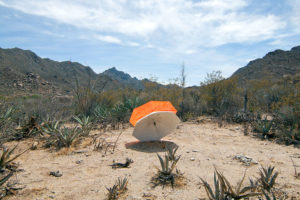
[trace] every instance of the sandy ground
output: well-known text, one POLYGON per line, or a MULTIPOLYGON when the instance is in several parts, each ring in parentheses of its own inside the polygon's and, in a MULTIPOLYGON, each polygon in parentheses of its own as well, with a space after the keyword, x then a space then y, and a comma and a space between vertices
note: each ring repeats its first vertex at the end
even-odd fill
MULTIPOLYGON (((227 125, 220 128, 214 123, 195 124, 191 123, 182 123, 175 132, 163 139, 170 141, 167 145, 179 145, 178 154, 183 155, 177 165, 178 169, 185 174, 185 185, 178 188, 164 187, 159 186, 153 189, 150 182, 151 178, 157 171, 155 166, 159 167, 159 162, 156 153, 163 155, 165 151, 159 143, 131 144, 136 140, 132 135, 133 128, 125 129, 119 140, 113 155, 109 151, 105 157, 102 152, 93 151, 94 146, 87 143, 79 145, 78 149, 83 150, 82 153, 71 153, 72 149, 68 151, 64 150, 57 152, 52 152, 48 149, 39 148, 28 152, 16 160, 24 171, 18 172, 12 180, 18 180, 21 186, 27 186, 16 195, 6 197, 6 199, 14 200, 18 199, 27 200, 63 199, 88 200, 105 199, 107 192, 106 187, 111 187, 119 177, 127 176, 129 180, 127 194, 122 198, 127 200, 140 199, 206 199, 204 187, 200 183, 200 177, 206 179, 209 183, 213 183, 214 165, 235 185, 241 178, 247 168, 247 177, 257 177, 260 166, 274 165, 280 174, 277 180, 278 186, 288 193, 289 197, 293 196, 300 200, 300 179, 294 178, 294 170, 290 158, 292 156, 296 164, 300 167, 300 150, 291 146, 284 146, 258 139, 252 136, 244 136, 240 125, 227 125), (240 161, 233 159, 237 154, 244 154, 256 160, 259 164, 248 167, 243 165, 240 161), (127 157, 134 160, 130 168, 118 169, 112 169, 110 165, 115 161, 124 162, 127 157), (58 170, 63 173, 62 177, 49 176, 49 172, 58 170)), ((32 140, 25 140, 19 146, 17 150, 21 151, 32 144, 32 140)), ((120 131, 115 131, 113 135, 107 132, 108 139, 114 141, 120 131)), ((247 178, 244 184, 249 184, 247 178)))

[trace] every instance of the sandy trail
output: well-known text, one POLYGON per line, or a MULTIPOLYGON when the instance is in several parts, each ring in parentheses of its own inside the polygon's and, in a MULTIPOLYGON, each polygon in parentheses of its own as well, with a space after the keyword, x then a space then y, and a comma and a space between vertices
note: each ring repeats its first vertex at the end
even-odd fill
MULTIPOLYGON (((205 123, 201 124, 183 123, 175 132, 165 138, 179 146, 178 153, 183 155, 177 165, 186 179, 186 184, 180 188, 160 187, 152 188, 150 182, 151 177, 157 172, 155 166, 160 166, 156 153, 164 154, 160 144, 148 145, 133 145, 127 149, 125 145, 136 140, 132 135, 133 128, 126 129, 121 136, 114 154, 109 153, 103 157, 101 152, 93 151, 93 144, 86 147, 82 145, 78 148, 88 152, 65 155, 59 152, 51 152, 47 149, 38 149, 27 153, 17 159, 23 172, 18 172, 15 178, 26 187, 17 194, 5 198, 12 200, 20 199, 27 200, 63 199, 88 200, 105 199, 107 192, 106 187, 111 187, 118 177, 129 177, 128 191, 123 199, 194 199, 206 199, 204 188, 200 184, 200 177, 206 179, 209 183, 213 182, 214 164, 234 185, 240 180, 246 168, 248 177, 257 177, 260 166, 274 165, 280 174, 277 180, 279 185, 290 195, 300 199, 300 179, 294 178, 294 170, 290 158, 292 156, 296 164, 300 166, 300 150, 291 146, 285 146, 243 135, 241 125, 229 125, 219 128, 215 123, 205 123), (122 169, 113 169, 109 166, 113 161, 124 162, 127 156, 135 161, 130 168, 122 169), (238 154, 244 154, 256 160, 259 164, 247 167, 233 157, 238 154), (61 178, 49 176, 49 171, 59 170, 64 174, 61 178), (82 161, 78 165, 76 161, 82 161)), ((32 139, 22 142, 19 146, 20 152, 32 143, 32 139)), ((114 141, 119 131, 110 138, 114 141)), ((248 178, 244 182, 248 184, 248 178)))

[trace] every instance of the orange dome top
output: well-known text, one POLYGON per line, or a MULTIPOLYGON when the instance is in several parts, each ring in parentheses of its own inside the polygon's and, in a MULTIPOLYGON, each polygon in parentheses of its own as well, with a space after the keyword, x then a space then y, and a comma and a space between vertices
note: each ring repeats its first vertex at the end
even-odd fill
POLYGON ((176 114, 177 111, 172 104, 168 101, 149 101, 149 102, 145 104, 134 109, 131 116, 130 121, 130 122, 133 126, 142 118, 154 112, 165 111, 167 111, 172 112, 176 114))

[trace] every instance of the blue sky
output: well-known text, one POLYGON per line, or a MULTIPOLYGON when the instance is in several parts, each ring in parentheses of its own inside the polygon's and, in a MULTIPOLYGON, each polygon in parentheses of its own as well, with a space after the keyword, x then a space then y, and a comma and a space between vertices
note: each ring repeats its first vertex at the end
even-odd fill
POLYGON ((264 56, 267 52, 277 49, 288 50, 293 47, 300 45, 300 0, 158 0, 57 0, 0 0, 0 48, 7 48, 17 47, 31 50, 40 56, 59 61, 72 60, 91 67, 94 71, 99 73, 113 66, 138 78, 157 77, 160 82, 166 82, 179 76, 181 67, 184 61, 187 77, 187 85, 198 85, 208 73, 214 70, 221 70, 224 76, 228 77, 237 69, 244 66, 251 60, 264 56))

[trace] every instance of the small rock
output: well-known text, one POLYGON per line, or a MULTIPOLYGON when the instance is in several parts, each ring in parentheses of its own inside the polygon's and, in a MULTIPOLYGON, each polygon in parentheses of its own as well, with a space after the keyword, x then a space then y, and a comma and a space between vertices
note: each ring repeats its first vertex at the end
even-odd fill
POLYGON ((192 152, 199 152, 199 150, 192 150, 192 152))
POLYGON ((249 156, 241 155, 237 155, 233 158, 238 160, 247 166, 250 166, 252 164, 258 164, 258 162, 250 157, 249 156))
POLYGON ((190 151, 185 152, 188 153, 190 153, 190 151))
POLYGON ((50 199, 54 199, 55 197, 50 195, 49 197, 50 199))
POLYGON ((195 161, 195 158, 191 157, 193 158, 190 158, 191 161, 195 161))
POLYGON ((62 173, 58 171, 54 172, 56 171, 51 171, 49 175, 56 177, 61 177, 62 175, 62 173))
POLYGON ((78 160, 74 163, 79 164, 80 164, 84 161, 82 160, 78 160))
POLYGON ((34 142, 31 147, 30 149, 32 150, 36 150, 38 145, 38 142, 34 142))

